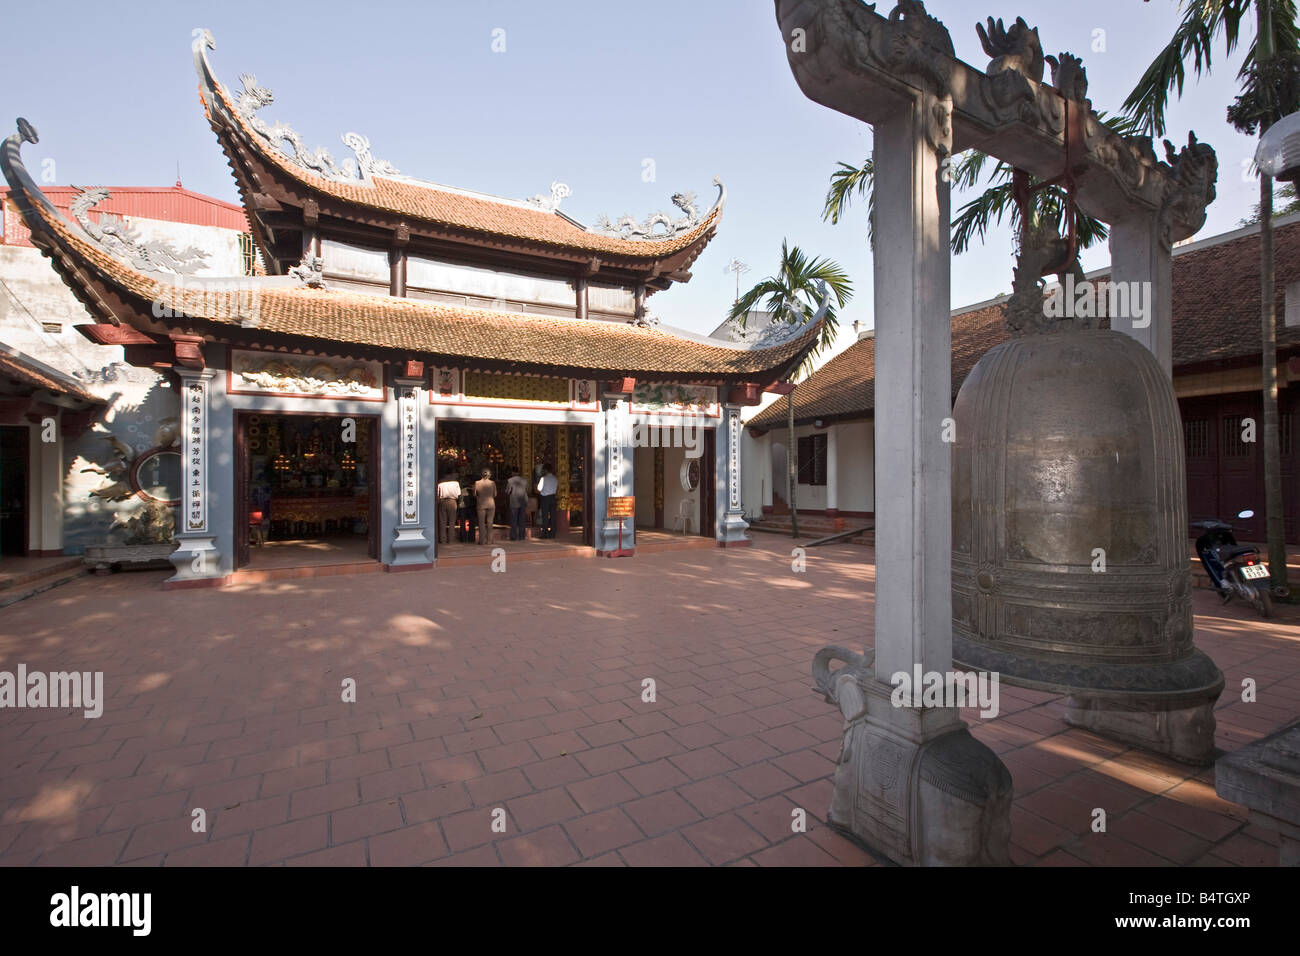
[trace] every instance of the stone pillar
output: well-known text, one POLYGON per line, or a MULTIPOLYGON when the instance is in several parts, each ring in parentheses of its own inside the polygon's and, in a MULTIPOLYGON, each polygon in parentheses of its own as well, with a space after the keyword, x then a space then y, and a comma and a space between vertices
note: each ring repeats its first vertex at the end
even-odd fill
POLYGON ((874 123, 875 231, 890 240, 877 246, 874 259, 876 370, 877 553, 891 558, 878 562, 875 595, 875 651, 860 655, 841 647, 826 647, 814 658, 813 673, 818 687, 839 706, 846 723, 828 821, 904 865, 1006 864, 1009 860, 1011 777, 994 753, 972 737, 953 706, 920 706, 917 698, 893 703, 893 675, 921 672, 947 677, 952 669, 951 600, 951 457, 942 435, 951 411, 950 368, 950 188, 940 166, 950 147, 950 129, 944 129, 948 102, 919 90, 909 101, 874 123), (833 659, 849 665, 831 672, 833 659))
POLYGON ((1111 328, 1134 337, 1153 353, 1168 376, 1172 377, 1172 276, 1171 249, 1165 238, 1166 232, 1157 213, 1142 212, 1110 224, 1111 283, 1122 284, 1108 300, 1120 305, 1119 314, 1110 317, 1111 328), (1128 308, 1123 307, 1127 298, 1128 308))
POLYGON ((209 517, 209 424, 210 385, 215 372, 211 369, 192 369, 176 365, 181 403, 182 471, 182 504, 177 508, 175 540, 177 547, 170 557, 176 573, 164 583, 170 586, 198 586, 204 583, 219 583, 222 578, 221 557, 216 545, 217 535, 209 517))
POLYGON ((772 454, 772 432, 768 433, 756 440, 755 445, 761 464, 759 470, 762 485, 760 506, 763 514, 771 514, 773 507, 773 490, 774 472, 772 454))
POLYGON ((827 463, 826 508, 828 517, 838 517, 838 484, 837 480, 838 470, 837 439, 837 429, 835 425, 829 425, 827 432, 827 463))
MULTIPOLYGON (((608 393, 603 396, 605 451, 605 473, 604 492, 607 499, 599 504, 598 513, 604 515, 597 553, 605 557, 628 557, 634 554, 635 518, 615 518, 608 515, 608 499, 627 496, 634 487, 633 463, 634 459, 628 425, 630 408, 629 397, 622 393, 608 393)), ((601 487, 597 485, 596 494, 601 494, 601 487)))
POLYGON ((744 517, 741 493, 741 406, 728 404, 723 409, 725 479, 726 500, 722 522, 718 525, 716 538, 721 547, 743 547, 752 544, 746 533, 749 526, 744 517))
POLYGON ((395 538, 392 543, 393 555, 389 570, 410 570, 430 567, 430 541, 427 534, 428 524, 437 520, 433 503, 421 501, 421 424, 425 403, 422 397, 423 378, 398 378, 393 379, 398 415, 398 446, 397 455, 399 499, 395 538))

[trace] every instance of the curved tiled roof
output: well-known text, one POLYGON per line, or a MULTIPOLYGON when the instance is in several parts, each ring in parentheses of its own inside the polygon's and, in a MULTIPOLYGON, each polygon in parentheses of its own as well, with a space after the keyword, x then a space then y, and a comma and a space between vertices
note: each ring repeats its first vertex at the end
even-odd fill
POLYGON ((61 394, 92 404, 105 404, 104 399, 97 396, 81 383, 61 372, 44 366, 35 360, 6 349, 0 349, 0 377, 7 378, 33 389, 42 389, 55 394, 61 394))
POLYGON ((134 297, 136 311, 117 318, 153 324, 155 302, 184 317, 174 323, 188 328, 200 321, 228 327, 233 338, 314 340, 324 348, 336 343, 421 356, 523 366, 738 382, 757 379, 768 385, 796 366, 820 335, 820 320, 796 338, 767 348, 744 348, 671 334, 655 327, 458 307, 424 300, 306 287, 285 279, 240 279, 235 289, 204 288, 197 280, 181 286, 140 272, 108 253, 57 212, 31 180, 19 157, 20 136, 5 140, 1 163, 34 236, 40 231, 69 261, 50 255, 67 283, 98 300, 81 271, 92 270, 113 292, 134 297))
POLYGON ((226 87, 218 81, 207 62, 202 37, 195 38, 196 63, 208 119, 220 136, 219 124, 233 126, 258 155, 293 180, 314 191, 362 207, 433 224, 541 244, 563 250, 649 262, 665 259, 711 238, 721 217, 726 192, 694 228, 673 237, 630 239, 590 232, 556 213, 518 203, 476 195, 404 177, 390 177, 375 172, 368 179, 344 182, 316 174, 294 163, 276 148, 267 148, 265 139, 247 123, 226 87), (210 108, 209 95, 220 108, 210 108))
MULTIPOLYGON (((1205 363, 1241 361, 1260 355, 1260 242, 1258 229, 1247 229, 1222 237, 1215 237, 1175 250, 1172 262, 1173 291, 1172 358, 1175 370, 1205 363)), ((857 341, 797 386, 794 392, 796 421, 867 416, 874 411, 874 337, 857 341)), ((952 315, 952 383, 954 396, 983 353, 1010 337, 1005 325, 1003 298, 984 306, 952 315)), ((1287 327, 1283 320, 1286 285, 1300 281, 1300 216, 1288 216, 1274 230, 1274 253, 1278 348, 1300 348, 1300 327, 1287 327)), ((771 428, 785 423, 787 414, 784 402, 776 402, 749 420, 750 427, 771 428)), ((1108 272, 1091 274, 1092 281, 1106 281, 1108 272)))

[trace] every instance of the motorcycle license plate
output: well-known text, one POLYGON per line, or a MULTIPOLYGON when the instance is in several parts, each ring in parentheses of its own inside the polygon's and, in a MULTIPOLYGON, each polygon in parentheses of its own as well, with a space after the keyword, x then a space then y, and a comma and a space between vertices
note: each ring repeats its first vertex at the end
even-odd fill
POLYGON ((1256 564, 1254 565, 1247 565, 1242 567, 1242 572, 1244 578, 1251 579, 1259 579, 1268 578, 1270 575, 1267 565, 1263 564, 1256 564))

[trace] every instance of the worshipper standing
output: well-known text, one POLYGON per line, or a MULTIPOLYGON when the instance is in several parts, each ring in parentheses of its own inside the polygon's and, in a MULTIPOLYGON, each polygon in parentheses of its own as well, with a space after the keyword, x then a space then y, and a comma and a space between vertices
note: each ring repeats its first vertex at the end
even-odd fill
POLYGON ((458 499, 461 493, 461 487, 459 481, 454 478, 451 470, 443 471, 443 480, 437 485, 438 513, 439 517, 438 526, 438 543, 451 543, 453 530, 457 517, 458 499))
POLYGON ((541 526, 541 538, 555 538, 556 495, 558 482, 549 464, 543 464, 542 469, 542 475, 538 482, 537 487, 540 496, 541 526))
POLYGON ((496 484, 491 479, 491 472, 487 469, 483 469, 480 480, 474 484, 474 493, 477 500, 477 513, 479 528, 479 545, 492 544, 493 525, 495 510, 495 499, 497 492, 496 484))
POLYGON ((526 480, 517 470, 511 472, 507 482, 507 489, 509 496, 510 522, 510 540, 524 540, 526 536, 525 519, 528 502, 528 485, 526 480))

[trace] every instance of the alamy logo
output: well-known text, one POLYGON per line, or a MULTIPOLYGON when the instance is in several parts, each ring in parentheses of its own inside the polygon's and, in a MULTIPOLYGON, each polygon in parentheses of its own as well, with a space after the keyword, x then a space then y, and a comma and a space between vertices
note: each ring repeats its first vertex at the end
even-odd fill
POLYGON ((83 708, 85 718, 99 718, 103 711, 103 672, 28 672, 26 665, 19 663, 16 672, 0 671, 0 708, 83 708))
POLYGON ((702 437, 705 426, 689 417, 683 417, 680 423, 659 426, 636 422, 629 427, 625 443, 635 448, 683 448, 686 458, 697 458, 701 456, 702 437))
POLYGON ((1131 319, 1132 328, 1148 328, 1151 321, 1151 290, 1149 282, 1129 281, 1112 281, 1097 283, 1086 280, 1076 283, 1073 274, 1067 273, 1063 283, 1055 287, 1044 301, 1044 314, 1051 318, 1086 318, 1107 316, 1111 318, 1113 328, 1115 319, 1131 319))
POLYGON ((151 929, 151 893, 81 893, 78 886, 73 885, 68 893, 56 893, 51 898, 50 925, 56 927, 131 927, 134 936, 149 936, 151 929))
POLYGON ((901 670, 891 675, 890 682, 894 689, 891 695, 891 703, 896 707, 955 707, 976 706, 980 708, 979 715, 984 718, 996 717, 999 712, 999 674, 987 672, 923 672, 918 662, 911 673, 901 670))

